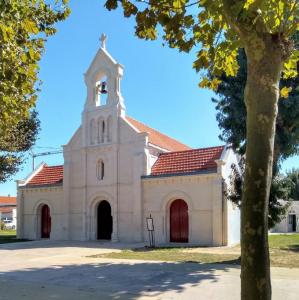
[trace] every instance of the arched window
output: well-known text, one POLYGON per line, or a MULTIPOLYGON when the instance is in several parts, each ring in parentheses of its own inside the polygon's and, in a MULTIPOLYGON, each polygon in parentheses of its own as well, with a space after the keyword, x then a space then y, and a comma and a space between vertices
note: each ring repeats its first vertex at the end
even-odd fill
POLYGON ((98 143, 104 143, 105 141, 105 131, 106 129, 105 122, 101 116, 98 120, 97 125, 97 139, 98 143))
POLYGON ((104 143, 105 139, 105 122, 103 119, 101 126, 101 142, 104 143))
POLYGON ((99 118, 97 122, 97 142, 100 143, 102 142, 102 120, 104 119, 100 118, 99 118))
POLYGON ((96 175, 98 180, 103 180, 104 176, 104 164, 103 160, 100 159, 97 163, 96 171, 96 175))
POLYGON ((110 142, 112 141, 112 118, 113 117, 109 116, 107 122, 107 141, 110 142))
POLYGON ((90 122, 90 128, 89 132, 90 140, 90 144, 94 144, 96 139, 96 124, 94 119, 93 118, 90 122))

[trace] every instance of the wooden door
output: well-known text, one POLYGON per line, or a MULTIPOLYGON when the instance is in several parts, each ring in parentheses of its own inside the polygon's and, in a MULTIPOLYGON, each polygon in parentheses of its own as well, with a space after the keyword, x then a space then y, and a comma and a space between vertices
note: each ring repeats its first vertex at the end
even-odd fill
POLYGON ((188 206, 186 202, 184 200, 178 199, 171 204, 170 209, 170 241, 173 242, 188 242, 189 230, 188 210, 188 206))
POLYGON ((50 210, 48 205, 43 205, 41 212, 41 237, 44 238, 50 238, 51 226, 51 221, 50 210))

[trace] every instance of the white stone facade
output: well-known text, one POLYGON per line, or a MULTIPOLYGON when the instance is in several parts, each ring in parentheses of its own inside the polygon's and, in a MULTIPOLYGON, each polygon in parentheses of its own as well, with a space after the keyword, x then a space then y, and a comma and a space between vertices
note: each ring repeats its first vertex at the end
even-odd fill
POLYGON ((120 81, 123 75, 123 67, 114 60, 103 46, 96 55, 85 75, 85 81, 87 88, 87 97, 82 116, 82 123, 69 142, 64 147, 63 183, 59 184, 29 186, 30 180, 39 173, 43 165, 36 169, 27 179, 18 182, 18 238, 41 239, 41 207, 45 204, 49 206, 51 217, 50 239, 59 240, 98 240, 98 205, 105 200, 110 204, 112 220, 111 241, 134 242, 148 241, 148 235, 145 219, 151 215, 154 221, 156 243, 161 244, 170 242, 170 204, 176 199, 182 199, 187 203, 189 223, 188 240, 189 244, 212 245, 217 246, 238 243, 240 235, 240 214, 239 209, 226 200, 223 192, 231 171, 231 164, 237 162, 237 158, 231 149, 225 148, 217 164, 216 172, 200 172, 192 174, 175 174, 171 176, 150 176, 152 167, 159 154, 170 150, 151 143, 147 132, 142 132, 132 124, 127 117, 124 102, 120 90, 120 81), (98 95, 98 92, 107 88, 108 93, 98 95), (102 85, 104 77, 106 85, 102 85))

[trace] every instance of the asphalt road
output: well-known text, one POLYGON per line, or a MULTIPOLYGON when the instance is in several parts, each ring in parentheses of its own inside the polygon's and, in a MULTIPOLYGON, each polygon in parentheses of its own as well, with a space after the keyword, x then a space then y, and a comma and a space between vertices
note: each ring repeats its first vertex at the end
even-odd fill
MULTIPOLYGON (((227 300, 240 300, 240 269, 232 265, 159 262, 89 258, 88 255, 114 251, 119 251, 124 248, 139 246, 116 243, 58 242, 44 241, 0 245, 0 300, 13 300, 21 299, 26 300, 61 299, 65 300, 96 299, 168 299, 227 300)), ((273 300, 298 300, 299 290, 299 269, 272 268, 273 300)))

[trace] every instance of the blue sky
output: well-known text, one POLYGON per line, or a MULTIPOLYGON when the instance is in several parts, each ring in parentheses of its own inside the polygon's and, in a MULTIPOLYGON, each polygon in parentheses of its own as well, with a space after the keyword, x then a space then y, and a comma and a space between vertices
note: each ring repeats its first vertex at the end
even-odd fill
MULTIPOLYGON (((123 17, 120 10, 109 12, 103 8, 103 0, 72 0, 71 4, 72 14, 66 21, 57 25, 58 33, 49 39, 46 45, 46 51, 40 64, 40 77, 43 82, 42 91, 39 96, 37 108, 41 122, 41 129, 35 149, 35 153, 50 151, 67 143, 79 125, 86 95, 86 91, 83 76, 97 51, 100 46, 99 37, 104 32, 107 36, 107 49, 114 58, 125 67, 124 77, 121 86, 128 115, 185 143, 194 148, 218 145, 223 143, 217 138, 220 132, 217 126, 215 108, 211 100, 212 92, 198 88, 199 76, 192 68, 192 63, 195 57, 194 53, 186 54, 180 53, 176 50, 163 47, 161 40, 155 41, 145 41, 137 39, 134 35, 134 21, 123 17)), ((9 181, 0 185, 0 195, 16 195, 15 179, 24 179, 31 171, 31 159, 29 155, 20 172, 9 181)), ((63 155, 53 155, 36 158, 36 163, 44 161, 50 165, 63 164, 63 155)), ((295 166, 299 167, 299 157, 292 157, 283 164, 283 170, 289 169, 295 166)))

